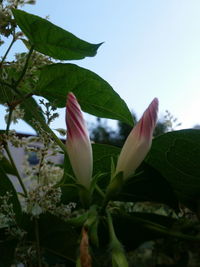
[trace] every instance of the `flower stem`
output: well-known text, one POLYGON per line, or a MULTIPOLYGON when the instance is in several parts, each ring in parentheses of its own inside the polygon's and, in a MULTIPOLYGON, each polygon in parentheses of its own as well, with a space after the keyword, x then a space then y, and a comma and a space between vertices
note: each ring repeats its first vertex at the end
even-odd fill
POLYGON ((11 119, 13 111, 13 109, 14 108, 10 107, 9 108, 8 120, 6 130, 6 134, 8 135, 9 130, 11 123, 11 119))
POLYGON ((27 197, 27 191, 25 186, 19 173, 17 169, 11 154, 9 149, 7 143, 5 143, 4 146, 5 149, 9 159, 15 171, 16 175, 17 178, 21 186, 25 196, 27 197))
POLYGON ((111 215, 109 211, 107 209, 107 215, 108 223, 110 238, 112 240, 116 240, 116 237, 114 229, 111 215))
POLYGON ((23 78, 27 70, 30 58, 33 52, 33 48, 34 50, 33 45, 30 49, 26 59, 26 61, 23 68, 22 72, 18 80, 16 81, 14 86, 15 86, 16 89, 23 78))
POLYGON ((3 57, 0 63, 0 68, 1 68, 7 56, 13 45, 16 40, 15 37, 15 32, 13 35, 13 38, 10 44, 3 57))
POLYGON ((62 142, 50 128, 46 123, 39 115, 36 109, 31 105, 26 103, 26 98, 30 96, 29 94, 25 96, 19 91, 17 87, 23 78, 26 72, 28 65, 30 57, 33 51, 33 47, 32 47, 29 52, 23 69, 21 74, 19 78, 13 85, 11 84, 9 84, 3 81, 0 81, 0 83, 9 87, 13 92, 21 97, 21 102, 24 101, 24 104, 30 112, 33 117, 34 118, 40 123, 44 130, 50 134, 50 135, 61 149, 66 153, 67 153, 66 147, 62 142))

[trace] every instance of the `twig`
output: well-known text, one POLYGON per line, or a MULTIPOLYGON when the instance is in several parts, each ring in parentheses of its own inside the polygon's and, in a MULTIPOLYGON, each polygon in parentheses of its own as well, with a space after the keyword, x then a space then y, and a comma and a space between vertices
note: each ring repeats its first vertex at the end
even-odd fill
POLYGON ((3 57, 1 62, 0 63, 0 68, 1 68, 9 52, 13 45, 16 40, 15 37, 15 32, 13 35, 13 38, 10 44, 3 57))
POLYGON ((30 58, 34 48, 33 49, 33 45, 30 49, 28 54, 26 60, 24 67, 21 74, 19 78, 16 82, 15 85, 15 87, 16 89, 23 78, 25 74, 28 67, 29 61, 30 58))
POLYGON ((17 176, 19 182, 21 186, 25 196, 27 197, 27 191, 25 186, 19 173, 17 169, 11 154, 9 149, 7 143, 5 143, 4 146, 5 149, 9 159, 15 171, 16 175, 16 178, 17 176))
POLYGON ((11 123, 11 119, 13 111, 13 109, 14 108, 10 107, 9 108, 8 120, 6 130, 6 134, 8 134, 11 123))

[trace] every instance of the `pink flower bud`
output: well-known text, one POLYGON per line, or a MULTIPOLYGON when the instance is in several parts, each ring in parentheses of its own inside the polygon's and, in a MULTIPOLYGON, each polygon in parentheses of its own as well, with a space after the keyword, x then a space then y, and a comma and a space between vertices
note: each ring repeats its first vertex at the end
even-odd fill
POLYGON ((133 175, 138 166, 139 166, 146 156, 151 146, 153 133, 156 123, 157 119, 158 105, 158 99, 154 97, 154 99, 144 113, 140 120, 132 130, 127 139, 122 149, 118 159, 116 170, 116 174, 119 172, 123 172, 123 178, 126 179, 132 175, 133 175))
POLYGON ((91 143, 89 137, 88 131, 84 121, 80 106, 76 98, 73 93, 69 93, 67 98, 66 109, 66 117, 67 133, 67 137, 66 144, 69 157, 73 170, 78 182, 83 185, 87 188, 89 188, 92 175, 93 162, 92 153, 91 143))

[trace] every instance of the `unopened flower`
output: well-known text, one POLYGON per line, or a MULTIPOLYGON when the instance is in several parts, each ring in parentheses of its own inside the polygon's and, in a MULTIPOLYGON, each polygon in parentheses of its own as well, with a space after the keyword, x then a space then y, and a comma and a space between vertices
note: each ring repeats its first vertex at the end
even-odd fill
POLYGON ((133 129, 129 135, 122 149, 118 160, 116 170, 116 174, 123 171, 123 178, 126 179, 132 175, 135 171, 138 166, 139 166, 146 156, 151 146, 153 133, 156 123, 157 119, 158 105, 158 99, 154 97, 154 99, 144 113, 140 120, 133 129))
POLYGON ((73 170, 78 182, 87 188, 89 188, 92 175, 93 162, 92 153, 92 149, 87 128, 84 121, 80 106, 76 98, 73 93, 69 93, 67 98, 66 109, 67 138, 66 144, 69 157, 73 170))

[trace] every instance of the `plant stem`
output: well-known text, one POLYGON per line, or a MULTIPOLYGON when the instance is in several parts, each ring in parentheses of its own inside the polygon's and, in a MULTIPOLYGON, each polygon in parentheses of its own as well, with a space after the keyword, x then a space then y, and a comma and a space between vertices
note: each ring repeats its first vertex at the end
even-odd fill
POLYGON ((36 244, 36 248, 38 263, 38 267, 42 267, 41 253, 40 249, 40 245, 39 232, 39 227, 37 218, 35 218, 35 228, 36 244))
MULTIPOLYGON (((44 130, 50 134, 50 135, 61 149, 66 153, 67 153, 67 151, 66 147, 62 142, 56 135, 49 127, 45 122, 39 115, 36 109, 29 104, 28 104, 24 101, 24 105, 29 109, 31 114, 42 126, 44 130)), ((33 47, 32 47, 27 57, 26 62, 23 69, 22 73, 16 83, 12 85, 7 83, 3 81, 0 81, 0 83, 11 88, 12 91, 18 95, 21 96, 21 103, 24 99, 25 101, 28 95, 28 97, 30 96, 29 94, 25 96, 17 89, 17 87, 25 74, 31 54, 33 50, 33 47)))
POLYGON ((109 211, 108 210, 106 211, 107 215, 108 225, 109 229, 110 239, 112 240, 116 240, 117 239, 115 233, 114 229, 111 215, 109 211))
POLYGON ((153 225, 146 225, 146 228, 157 231, 158 232, 163 233, 165 235, 177 238, 181 238, 182 239, 194 241, 194 240, 199 241, 200 241, 200 237, 192 236, 180 233, 173 230, 170 230, 165 227, 156 225, 151 224, 153 225))
POLYGON ((10 107, 9 108, 8 120, 6 130, 6 134, 8 135, 9 130, 11 123, 11 119, 13 111, 13 109, 14 108, 10 107))
POLYGON ((30 58, 34 48, 33 49, 33 45, 30 49, 26 59, 26 61, 21 74, 19 78, 16 82, 15 85, 15 87, 16 89, 23 78, 25 74, 28 67, 29 61, 30 58))
POLYGON ((3 57, 1 62, 0 63, 0 68, 1 68, 7 56, 13 45, 16 40, 15 37, 15 32, 13 35, 13 38, 8 48, 3 57))
POLYGON ((66 147, 62 142, 56 135, 49 127, 43 119, 39 116, 38 112, 35 112, 35 109, 32 109, 30 105, 29 105, 24 102, 24 105, 27 105, 27 109, 29 106, 30 112, 35 119, 40 123, 43 128, 43 130, 44 130, 50 134, 50 135, 54 140, 57 144, 57 145, 61 147, 62 150, 66 153, 67 153, 67 151, 66 147))
MULTIPOLYGON (((66 147, 62 142, 56 135, 49 127, 45 122, 39 115, 36 109, 32 105, 28 104, 24 101, 24 105, 28 108, 30 112, 33 117, 34 118, 41 124, 44 130, 50 134, 50 135, 61 149, 66 153, 67 153, 67 151, 66 147)), ((0 81, 0 83, 5 85, 11 88, 12 91, 20 96, 21 96, 21 98, 20 102, 27 99, 27 98, 32 95, 28 94, 26 96, 22 95, 22 94, 18 89, 13 86, 2 81, 0 81)))
POLYGON ((103 199, 105 198, 105 194, 98 185, 95 185, 95 187, 96 189, 99 194, 99 196, 100 194, 103 199))
POLYGON ((5 143, 4 146, 5 149, 9 159, 15 171, 16 175, 16 178, 17 176, 19 182, 21 186, 25 196, 27 197, 27 191, 25 186, 19 173, 17 169, 11 154, 9 149, 7 143, 5 143))

